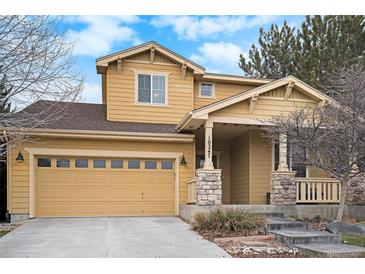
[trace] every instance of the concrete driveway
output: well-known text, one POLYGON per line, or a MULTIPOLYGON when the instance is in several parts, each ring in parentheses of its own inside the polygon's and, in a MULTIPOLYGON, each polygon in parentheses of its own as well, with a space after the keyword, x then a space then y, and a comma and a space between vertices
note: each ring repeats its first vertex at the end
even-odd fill
POLYGON ((0 239, 0 257, 184 257, 230 257, 225 251, 214 244, 206 240, 190 229, 189 225, 175 217, 121 217, 117 218, 65 218, 43 219, 33 219, 0 239))

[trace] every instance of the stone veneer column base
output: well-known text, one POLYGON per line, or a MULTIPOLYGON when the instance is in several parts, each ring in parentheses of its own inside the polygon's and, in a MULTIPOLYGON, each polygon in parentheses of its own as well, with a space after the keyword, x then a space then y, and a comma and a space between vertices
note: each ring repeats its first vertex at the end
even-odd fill
POLYGON ((222 202, 222 188, 221 169, 197 169, 196 172, 197 181, 196 182, 196 195, 197 199, 196 204, 201 206, 210 205, 220 205, 222 202))
POLYGON ((347 188, 346 199, 346 204, 351 205, 365 205, 365 176, 359 176, 355 177, 351 180, 350 181, 347 188))
POLYGON ((296 204, 296 191, 295 172, 289 171, 276 171, 271 173, 270 184, 270 204, 277 205, 289 205, 296 204))
POLYGON ((13 223, 29 220, 29 214, 10 214, 10 222, 13 223))

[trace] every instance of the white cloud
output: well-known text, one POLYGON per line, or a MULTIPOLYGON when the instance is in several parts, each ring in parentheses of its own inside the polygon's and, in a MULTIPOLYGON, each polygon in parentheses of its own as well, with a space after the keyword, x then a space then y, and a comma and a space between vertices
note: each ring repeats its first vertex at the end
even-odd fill
POLYGON ((101 104, 102 102, 102 93, 101 86, 98 84, 89 83, 85 83, 84 88, 81 94, 81 100, 79 101, 90 103, 97 103, 101 104))
POLYGON ((79 30, 69 30, 68 37, 71 41, 75 41, 74 54, 87 55, 95 57, 98 57, 103 54, 110 53, 110 52, 114 43, 128 43, 137 44, 141 43, 137 33, 130 27, 126 24, 138 23, 141 20, 136 16, 72 16, 66 19, 66 21, 74 23, 79 23, 86 26, 79 30))
POLYGON ((198 54, 192 54, 189 58, 196 62, 203 65, 207 65, 212 68, 213 71, 217 71, 222 72, 226 70, 231 71, 238 67, 239 55, 244 52, 240 47, 232 43, 228 42, 220 42, 216 43, 205 43, 198 48, 198 54))
POLYGON ((216 16, 210 17, 206 16, 202 17, 184 16, 161 16, 153 19, 150 23, 154 26, 159 28, 168 27, 172 27, 174 32, 178 35, 179 39, 191 40, 195 40, 218 34, 218 33, 231 34, 241 30, 263 25, 274 21, 275 16, 256 16, 252 17, 244 16, 216 16))

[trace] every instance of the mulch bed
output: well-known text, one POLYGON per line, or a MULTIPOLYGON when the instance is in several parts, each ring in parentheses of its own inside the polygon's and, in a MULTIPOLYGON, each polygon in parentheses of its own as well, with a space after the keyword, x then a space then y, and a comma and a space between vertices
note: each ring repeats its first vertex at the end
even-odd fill
POLYGON ((206 239, 216 244, 222 248, 233 257, 238 258, 299 258, 305 256, 296 248, 288 247, 282 244, 274 241, 274 235, 266 235, 262 232, 257 232, 250 236, 246 236, 241 232, 226 232, 226 233, 210 231, 196 231, 206 239))
POLYGON ((233 257, 238 258, 298 258, 305 257, 297 248, 289 247, 274 241, 261 242, 257 241, 252 241, 251 243, 248 241, 244 243, 234 244, 231 243, 217 244, 233 257))

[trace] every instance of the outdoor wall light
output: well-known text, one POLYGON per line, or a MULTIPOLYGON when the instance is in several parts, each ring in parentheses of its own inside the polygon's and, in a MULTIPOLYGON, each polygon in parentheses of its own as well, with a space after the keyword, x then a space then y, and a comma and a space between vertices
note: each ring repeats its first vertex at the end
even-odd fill
POLYGON ((181 159, 180 164, 182 166, 186 166, 187 164, 186 160, 184 156, 184 154, 181 159))
POLYGON ((16 161, 24 161, 24 157, 20 151, 17 156, 16 161))

